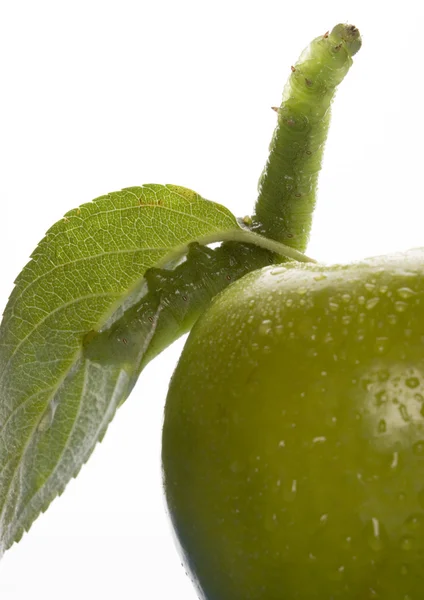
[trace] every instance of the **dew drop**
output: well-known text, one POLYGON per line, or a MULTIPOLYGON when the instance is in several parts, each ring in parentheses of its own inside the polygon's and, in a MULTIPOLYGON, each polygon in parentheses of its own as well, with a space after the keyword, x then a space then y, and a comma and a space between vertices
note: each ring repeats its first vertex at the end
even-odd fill
POLYGON ((405 380, 405 382, 406 386, 412 389, 413 389, 419 386, 420 384, 420 382, 418 378, 416 377, 410 377, 405 380))
POLYGON ((301 296, 306 294, 308 290, 307 289, 306 287, 298 287, 300 288, 296 288, 298 289, 296 290, 299 295, 301 295, 301 296))
POLYGON ((367 310, 371 310, 379 303, 380 299, 377 297, 373 297, 366 302, 365 306, 367 310))
POLYGON ((262 322, 259 327, 259 334, 264 335, 270 335, 272 332, 272 324, 271 320, 267 319, 263 321, 262 322))
POLYGON ((334 339, 330 332, 327 332, 324 338, 324 343, 329 343, 333 342, 334 339))
POLYGON ((347 304, 348 303, 350 302, 351 298, 350 294, 346 293, 343 293, 341 297, 342 301, 347 304))
POLYGON ((357 300, 357 301, 359 305, 363 305, 365 302, 365 297, 363 296, 359 296, 357 300))
POLYGON ((381 286, 380 286, 379 290, 381 294, 383 294, 387 293, 388 289, 388 286, 384 285, 383 285, 381 286))
POLYGON ((393 454, 392 461, 390 465, 390 468, 393 469, 397 468, 399 464, 399 455, 397 451, 396 450, 393 454))
POLYGON ((399 412, 403 420, 404 421, 406 422, 410 420, 410 417, 408 413, 407 408, 404 404, 400 404, 399 408, 399 412))
POLYGON ((285 303, 287 307, 291 307, 293 304, 293 299, 289 298, 287 299, 286 299, 285 303))
POLYGON ((413 549, 414 543, 414 538, 413 538, 409 536, 404 536, 401 540, 400 544, 400 548, 405 551, 409 551, 413 549))
POLYGON ((415 531, 422 528, 424 523, 424 515, 423 515, 419 513, 416 513, 411 515, 406 519, 405 524, 409 531, 415 531))
POLYGON ((379 406, 387 402, 388 398, 386 392, 383 390, 375 394, 376 405, 379 406))
POLYGON ((312 278, 316 281, 321 281, 326 279, 327 277, 328 276, 323 273, 317 275, 312 278))
POLYGON ((424 440, 420 440, 416 442, 415 442, 412 447, 413 453, 418 456, 424 456, 424 440))
POLYGON ((366 286, 364 286, 367 291, 373 291, 375 288, 375 284, 369 282, 364 285, 366 286))
POLYGON ((416 294, 415 293, 415 292, 409 288, 407 287, 402 287, 397 290, 397 294, 403 299, 407 299, 416 294))
POLYGON ((339 304, 338 304, 334 302, 329 302, 329 307, 331 311, 336 312, 338 309, 339 311, 339 304))
POLYGON ((387 428, 387 425, 385 420, 383 419, 381 419, 378 424, 378 431, 379 433, 383 433, 386 432, 387 428))
POLYGON ((349 325, 351 322, 351 316, 349 315, 344 315, 342 318, 342 323, 345 325, 349 325))
POLYGON ((394 303, 394 307, 396 311, 400 313, 405 312, 408 307, 408 304, 405 302, 401 301, 397 301, 394 303))
POLYGON ((388 343, 389 341, 387 337, 377 337, 376 340, 376 344, 375 348, 377 353, 379 354, 383 354, 387 351, 388 347, 388 343))
POLYGON ((328 576, 330 580, 335 582, 343 580, 345 567, 341 565, 334 571, 330 571, 328 575, 328 576))
POLYGON ((372 516, 370 525, 366 529, 367 538, 367 542, 369 546, 372 550, 377 552, 381 551, 384 547, 384 541, 381 534, 382 534, 379 520, 372 516))

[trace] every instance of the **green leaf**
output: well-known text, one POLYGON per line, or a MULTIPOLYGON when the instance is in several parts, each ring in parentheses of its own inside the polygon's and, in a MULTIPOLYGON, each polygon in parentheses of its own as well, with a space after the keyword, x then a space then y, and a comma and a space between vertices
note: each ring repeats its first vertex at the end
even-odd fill
MULTIPOLYGON (((222 206, 203 199, 192 191, 176 186, 147 185, 109 194, 71 211, 50 229, 19 276, 6 308, 0 330, 0 552, 4 551, 20 538, 34 520, 65 487, 70 478, 74 477, 104 434, 118 406, 126 397, 133 384, 135 364, 123 361, 100 364, 84 352, 84 345, 91 332, 99 331, 121 307, 130 306, 140 297, 145 272, 152 267, 168 265, 185 251, 193 240, 208 243, 221 239, 240 227, 232 214, 222 206)), ((160 311, 151 314, 151 327, 144 335, 142 350, 147 349, 160 311)))

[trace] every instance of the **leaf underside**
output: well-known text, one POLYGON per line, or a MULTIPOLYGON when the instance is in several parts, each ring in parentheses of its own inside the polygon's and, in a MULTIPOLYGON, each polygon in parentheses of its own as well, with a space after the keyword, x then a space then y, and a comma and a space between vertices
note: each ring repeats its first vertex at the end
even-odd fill
MULTIPOLYGON (((143 276, 150 267, 165 264, 195 240, 208 239, 238 228, 237 220, 226 208, 204 199, 188 189, 170 185, 146 185, 108 194, 69 212, 47 232, 18 278, 6 308, 0 330, 0 553, 19 540, 35 519, 79 472, 97 442, 101 440, 117 408, 125 399, 133 385, 132 378, 138 365, 120 362, 103 365, 91 360, 83 351, 83 342, 88 332, 100 330, 119 307, 134 302, 142 288, 143 276)), ((143 343, 146 349, 150 341, 148 334, 143 343)))

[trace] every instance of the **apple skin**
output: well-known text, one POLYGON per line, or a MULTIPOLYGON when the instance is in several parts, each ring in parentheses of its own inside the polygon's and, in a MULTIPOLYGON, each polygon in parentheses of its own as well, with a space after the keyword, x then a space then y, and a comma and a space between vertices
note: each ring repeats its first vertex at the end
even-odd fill
POLYGON ((418 600, 424 598, 424 249, 344 266, 293 265, 271 266, 249 274, 220 293, 193 328, 171 382, 165 410, 162 457, 165 491, 169 511, 184 558, 201 598, 212 600, 418 600))

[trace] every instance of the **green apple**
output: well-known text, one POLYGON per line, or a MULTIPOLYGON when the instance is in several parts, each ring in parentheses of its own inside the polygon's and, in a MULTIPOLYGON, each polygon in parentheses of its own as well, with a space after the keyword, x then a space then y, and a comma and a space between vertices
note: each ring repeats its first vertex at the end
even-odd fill
POLYGON ((166 496, 171 517, 185 559, 202 598, 210 600, 421 600, 424 596, 424 250, 377 258, 346 266, 290 265, 273 266, 247 275, 219 295, 192 330, 171 383, 165 411, 162 455, 166 496))

